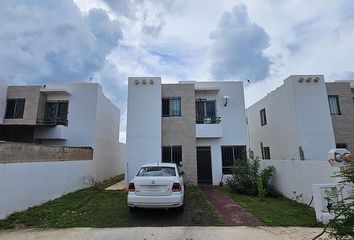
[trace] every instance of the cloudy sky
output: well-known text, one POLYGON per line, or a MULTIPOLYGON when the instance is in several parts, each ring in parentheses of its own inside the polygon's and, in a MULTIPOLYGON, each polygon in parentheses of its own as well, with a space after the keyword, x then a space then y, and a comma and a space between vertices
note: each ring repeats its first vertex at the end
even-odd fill
POLYGON ((103 86, 105 94, 120 107, 122 114, 121 139, 125 140, 126 86, 128 76, 161 76, 164 82, 172 82, 180 80, 220 80, 229 79, 245 81, 246 105, 250 105, 264 96, 271 90, 280 85, 287 76, 293 74, 324 74, 327 82, 339 79, 354 79, 354 1, 350 0, 206 0, 64 0, 57 1, 37 0, 2 0, 0 11, 0 79, 4 79, 10 84, 42 84, 50 82, 72 82, 79 81, 88 82, 90 78, 103 86), (251 84, 247 83, 246 79, 250 80, 251 84))

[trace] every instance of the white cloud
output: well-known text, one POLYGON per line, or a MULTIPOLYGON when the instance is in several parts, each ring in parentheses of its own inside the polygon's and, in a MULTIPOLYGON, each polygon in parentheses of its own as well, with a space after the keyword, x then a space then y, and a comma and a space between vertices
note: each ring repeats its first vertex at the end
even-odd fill
POLYGON ((60 1, 3 1, 0 10, 0 78, 15 82, 38 83, 60 81, 78 81, 87 80, 90 75, 102 68, 105 58, 118 43, 121 36, 120 24, 117 20, 111 21, 105 11, 96 9, 90 10, 88 14, 83 16, 75 4, 69 0, 60 1))
POLYGON ((223 14, 216 30, 211 33, 210 37, 213 41, 212 47, 211 66, 210 66, 212 77, 216 79, 251 79, 255 81, 263 80, 268 76, 270 66, 272 63, 269 58, 265 56, 264 51, 269 45, 269 37, 262 27, 254 23, 249 19, 246 6, 242 4, 235 7, 229 12, 228 11, 223 14))

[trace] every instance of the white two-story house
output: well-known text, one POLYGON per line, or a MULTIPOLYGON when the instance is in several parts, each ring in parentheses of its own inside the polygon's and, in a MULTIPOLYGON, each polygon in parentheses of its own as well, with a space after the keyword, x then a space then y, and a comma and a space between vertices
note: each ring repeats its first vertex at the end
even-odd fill
POLYGON ((225 180, 225 175, 230 174, 235 162, 246 159, 247 137, 246 118, 244 100, 243 83, 238 81, 184 81, 174 84, 161 84, 161 77, 130 77, 128 81, 127 141, 126 152, 126 184, 134 177, 141 165, 148 163, 163 162, 183 163, 183 170, 186 174, 185 179, 194 184, 212 184, 216 185, 225 180))

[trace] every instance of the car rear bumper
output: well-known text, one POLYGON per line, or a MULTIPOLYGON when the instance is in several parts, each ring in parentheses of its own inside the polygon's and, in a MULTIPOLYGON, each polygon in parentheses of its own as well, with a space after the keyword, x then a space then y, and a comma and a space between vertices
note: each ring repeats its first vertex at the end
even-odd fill
POLYGON ((128 195, 127 202, 129 207, 151 208, 172 208, 179 207, 184 204, 183 203, 183 194, 179 192, 175 192, 168 196, 145 196, 137 195, 133 192, 129 192, 128 195))

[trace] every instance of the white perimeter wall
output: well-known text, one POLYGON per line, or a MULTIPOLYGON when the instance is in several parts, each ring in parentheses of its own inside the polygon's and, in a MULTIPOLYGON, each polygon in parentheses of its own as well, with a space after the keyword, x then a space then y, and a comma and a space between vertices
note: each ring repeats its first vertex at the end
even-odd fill
POLYGON ((298 79, 302 76, 293 75, 285 80, 284 84, 247 109, 248 126, 250 139, 250 147, 254 152, 254 156, 262 158, 260 143, 262 142, 264 147, 270 147, 270 154, 272 159, 300 159, 299 146, 302 146, 306 160, 326 160, 329 149, 335 148, 334 134, 329 109, 326 89, 323 77, 322 75, 303 75, 304 79, 319 77, 320 79, 316 84, 315 81, 298 83, 298 79), (260 117, 260 110, 266 108, 267 125, 261 126, 260 117))
POLYGON ((161 106, 162 102, 161 95, 161 78, 157 77, 132 77, 128 79, 128 98, 127 121, 126 156, 126 185, 132 179, 143 164, 161 162, 161 106), (148 82, 144 85, 141 83, 144 78, 148 82), (139 85, 135 84, 135 79, 139 79, 139 85), (150 84, 150 79, 153 79, 154 84, 150 84))
POLYGON ((12 212, 26 209, 29 207, 40 204, 59 197, 65 194, 88 186, 82 184, 81 179, 82 176, 91 176, 94 174, 93 169, 93 160, 83 160, 81 161, 42 162, 34 163, 14 163, 0 164, 0 219, 5 217, 12 212))
POLYGON ((312 184, 322 184, 335 183, 336 179, 332 177, 337 169, 333 167, 326 161, 315 161, 308 160, 304 161, 298 160, 262 160, 260 163, 262 169, 268 166, 274 166, 276 169, 275 175, 273 176, 272 183, 282 194, 288 198, 292 199, 294 196, 293 192, 296 191, 296 195, 303 194, 302 202, 307 204, 310 202, 313 195, 312 188, 312 184))
POLYGON ((217 108, 217 116, 221 117, 222 134, 222 138, 197 138, 196 142, 197 146, 211 146, 212 170, 213 185, 217 185, 222 179, 222 169, 221 150, 221 146, 226 145, 248 145, 245 108, 244 100, 243 83, 238 81, 220 81, 216 82, 196 82, 196 87, 220 87, 219 93, 196 93, 196 98, 205 98, 211 100, 216 100, 217 108), (224 96, 229 96, 228 103, 226 107, 224 105, 224 96))

